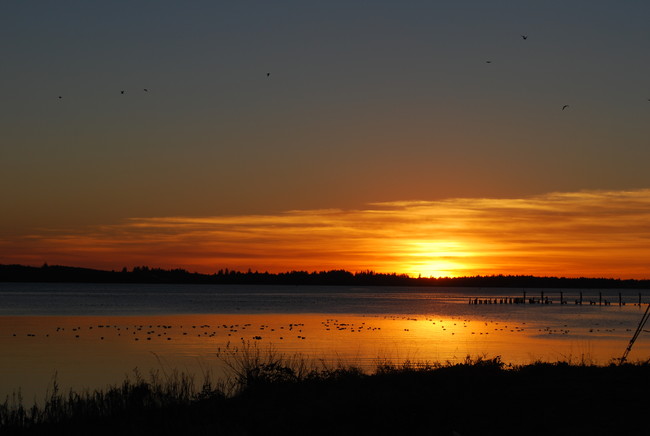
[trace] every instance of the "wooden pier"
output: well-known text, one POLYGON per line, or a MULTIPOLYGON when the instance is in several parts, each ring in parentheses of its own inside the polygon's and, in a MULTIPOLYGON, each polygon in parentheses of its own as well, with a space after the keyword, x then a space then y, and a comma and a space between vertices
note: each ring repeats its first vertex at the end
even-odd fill
MULTIPOLYGON (((569 299, 565 298, 564 291, 550 292, 550 297, 548 289, 544 291, 539 291, 539 296, 527 296, 527 291, 522 291, 522 296, 518 297, 511 296, 493 297, 495 296, 469 297, 469 305, 515 304, 530 304, 543 305, 558 304, 562 305, 572 303, 576 305, 607 306, 612 305, 612 301, 615 301, 614 305, 623 306, 630 304, 636 306, 640 306, 643 304, 642 299, 642 294, 638 293, 638 298, 634 298, 634 301, 625 301, 621 292, 619 292, 617 300, 604 299, 602 292, 598 292, 598 296, 592 296, 591 298, 585 299, 581 290, 575 298, 569 299)), ((628 300, 633 297, 627 296, 628 300)), ((613 298, 610 294, 609 298, 613 298)))

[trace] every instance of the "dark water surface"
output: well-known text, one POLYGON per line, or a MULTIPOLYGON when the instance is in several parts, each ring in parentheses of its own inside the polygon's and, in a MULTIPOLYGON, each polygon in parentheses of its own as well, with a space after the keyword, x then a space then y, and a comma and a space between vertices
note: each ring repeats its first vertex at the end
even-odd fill
POLYGON ((505 313, 523 306, 495 305, 468 308, 468 298, 522 297, 525 291, 527 298, 540 298, 542 294, 556 304, 560 302, 560 291, 570 307, 583 293, 583 307, 589 305, 589 300, 597 303, 600 297, 614 306, 618 305, 620 291, 626 305, 638 303, 640 292, 644 302, 650 302, 650 290, 582 290, 487 288, 374 287, 320 286, 211 285, 106 284, 48 283, 0 283, 0 316, 13 315, 41 316, 78 315, 168 315, 172 314, 303 313, 394 314, 470 314, 478 310, 482 313, 505 313))

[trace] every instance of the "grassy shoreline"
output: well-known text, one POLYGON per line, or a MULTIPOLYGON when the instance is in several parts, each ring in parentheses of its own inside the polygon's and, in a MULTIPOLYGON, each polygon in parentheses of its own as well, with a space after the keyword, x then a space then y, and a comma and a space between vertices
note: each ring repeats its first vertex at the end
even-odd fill
POLYGON ((650 361, 604 366, 563 362, 539 362, 520 366, 506 365, 499 357, 468 359, 461 363, 379 363, 374 371, 368 373, 352 366, 327 367, 298 356, 285 356, 271 351, 261 352, 253 347, 222 356, 231 371, 228 378, 214 381, 207 375, 198 383, 193 376, 177 372, 163 374, 154 371, 146 378, 138 374, 119 385, 96 391, 61 393, 55 383, 44 405, 25 407, 17 397, 0 404, 0 434, 5 435, 113 435, 209 434, 214 435, 372 435, 394 434, 433 435, 623 435, 648 434, 650 427, 643 419, 650 403, 647 389, 650 385, 650 361))

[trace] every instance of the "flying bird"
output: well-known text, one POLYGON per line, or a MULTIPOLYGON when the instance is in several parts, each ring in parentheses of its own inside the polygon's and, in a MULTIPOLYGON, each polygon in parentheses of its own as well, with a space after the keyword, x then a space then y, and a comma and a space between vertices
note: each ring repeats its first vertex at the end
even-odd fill
POLYGON ((266 75, 268 78, 270 76, 270 72, 267 72, 266 75))
POLYGON ((144 88, 144 92, 148 92, 148 89, 146 88, 144 88))
POLYGON ((487 60, 486 63, 488 63, 488 64, 492 62, 493 61, 487 60))
POLYGON ((568 107, 570 106, 568 105, 563 105, 562 110, 564 110, 568 107))
POLYGON ((125 91, 123 90, 122 89, 121 94, 125 94, 125 91))
POLYGON ((521 35, 522 39, 525 40, 529 37, 526 35, 521 35))
POLYGON ((58 96, 58 99, 62 99, 62 96, 58 96))

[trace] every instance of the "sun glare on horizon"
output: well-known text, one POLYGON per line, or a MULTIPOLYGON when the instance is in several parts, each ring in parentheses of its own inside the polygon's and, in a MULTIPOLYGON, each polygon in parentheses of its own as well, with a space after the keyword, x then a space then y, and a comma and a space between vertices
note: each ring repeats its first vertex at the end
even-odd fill
POLYGON ((447 277, 457 277, 465 275, 469 267, 462 259, 471 256, 466 247, 463 243, 450 241, 408 241, 406 251, 403 256, 404 259, 400 269, 404 271, 411 276, 434 277, 434 278, 447 277))
POLYGON ((405 274, 414 277, 456 277, 496 274, 578 276, 599 276, 617 278, 648 278, 647 260, 650 253, 650 190, 632 191, 596 191, 569 193, 557 193, 518 199, 454 199, 442 201, 391 203, 350 210, 304 210, 265 215, 135 218, 111 225, 91 227, 83 231, 45 231, 11 239, 0 240, 0 262, 39 265, 46 263, 111 269, 147 265, 209 273, 221 269, 281 272, 292 270, 318 271, 340 269, 405 274))

